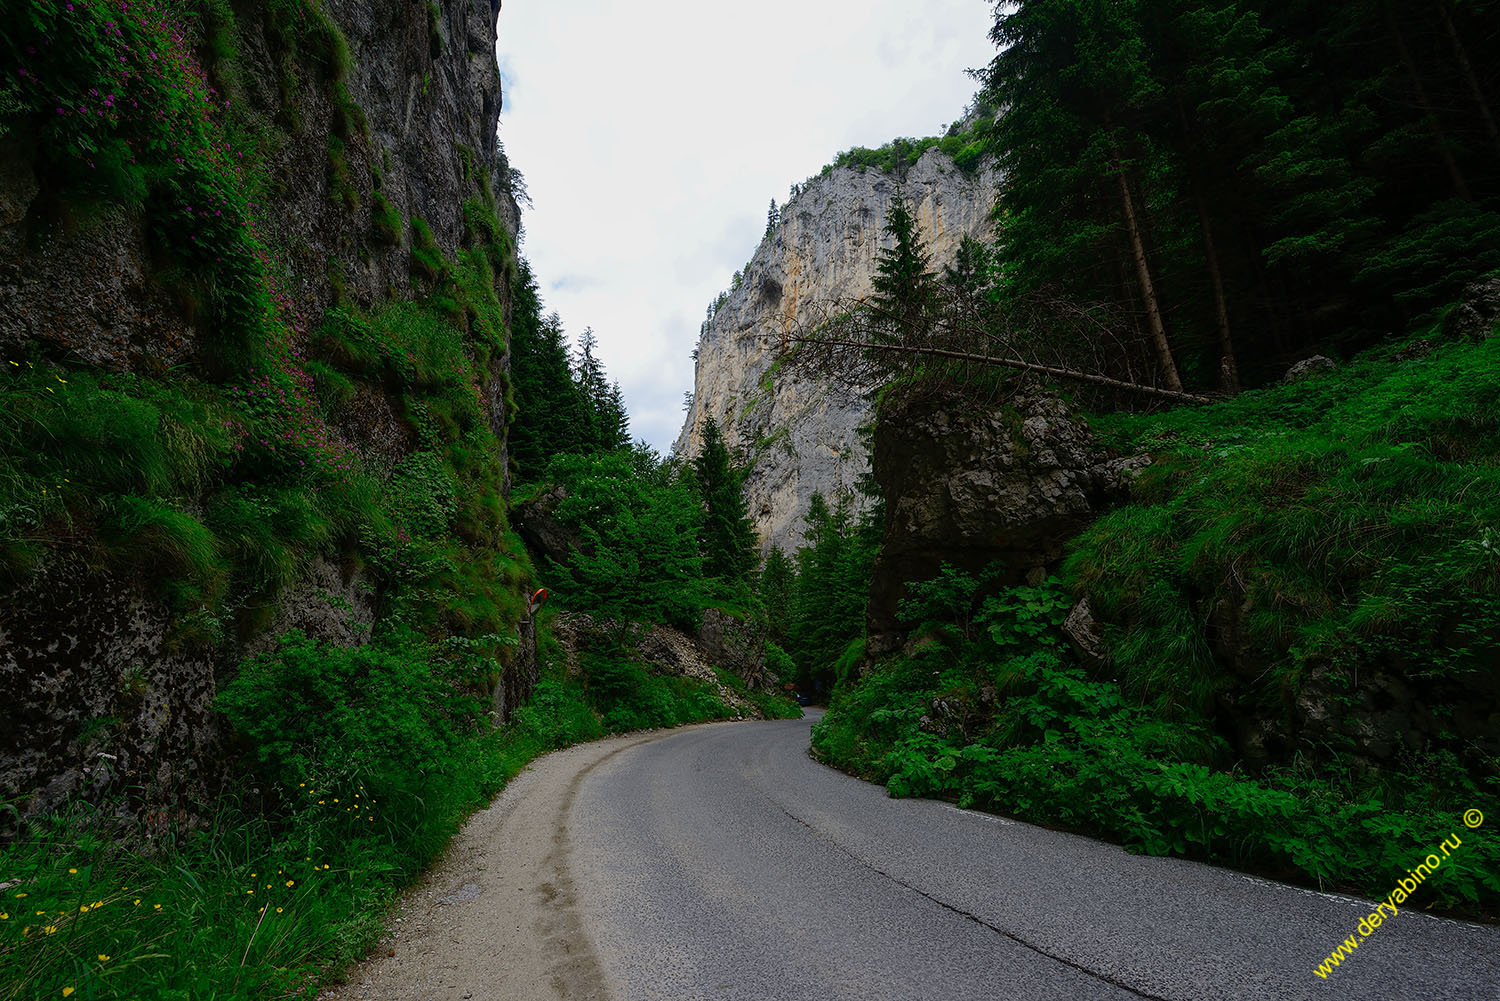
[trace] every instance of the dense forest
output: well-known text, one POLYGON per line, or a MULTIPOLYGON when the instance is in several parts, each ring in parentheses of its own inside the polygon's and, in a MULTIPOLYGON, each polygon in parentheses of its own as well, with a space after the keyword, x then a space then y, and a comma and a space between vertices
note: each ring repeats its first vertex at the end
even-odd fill
POLYGON ((1004 111, 990 124, 990 145, 1006 172, 1000 261, 1011 294, 1041 291, 1114 310, 1130 320, 1133 372, 1173 389, 1185 384, 1231 391, 1279 373, 1276 366, 1313 344, 1347 351, 1369 345, 1455 297, 1468 282, 1500 266, 1500 142, 1493 111, 1500 84, 1493 61, 1478 56, 1497 42, 1494 4, 1443 2, 1427 4, 1092 3, 1027 2, 997 19, 991 38, 1002 50, 985 74, 986 97, 1004 111))
MULTIPOLYGON (((1500 79, 1478 52, 1500 38, 1500 10, 1491 4, 1124 4, 1031 0, 998 9, 991 38, 999 47, 972 114, 948 138, 981 143, 1004 169, 995 245, 966 244, 946 269, 932 264, 902 199, 894 200, 872 294, 799 338, 801 363, 878 384, 876 440, 935 406, 975 405, 1004 415, 1013 400, 1048 384, 1085 411, 1106 454, 1150 459, 1122 503, 1078 529, 1046 579, 1017 580, 1018 568, 975 552, 901 588, 902 647, 880 657, 855 635, 828 718, 813 732, 822 759, 885 783, 894 795, 931 795, 1118 838, 1134 850, 1218 859, 1288 878, 1376 891, 1400 857, 1500 787, 1494 667, 1500 660, 1500 568, 1492 547, 1500 425, 1492 276, 1500 260, 1500 156, 1492 113, 1500 79)), ((1434 885, 1432 903, 1492 914, 1500 894, 1500 849, 1484 838, 1434 885)), ((904 141, 840 161, 899 175, 932 141, 904 141)))

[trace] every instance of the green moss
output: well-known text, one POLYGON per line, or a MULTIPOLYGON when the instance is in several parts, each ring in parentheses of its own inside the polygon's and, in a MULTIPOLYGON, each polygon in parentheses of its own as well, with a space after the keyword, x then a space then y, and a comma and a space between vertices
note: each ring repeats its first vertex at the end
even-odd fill
POLYGON ((369 139, 368 125, 363 110, 351 96, 343 80, 338 80, 331 84, 330 89, 334 110, 332 125, 334 133, 337 137, 346 141, 355 138, 369 139))
POLYGON ((403 226, 399 215, 383 192, 375 191, 372 200, 372 229, 377 242, 389 246, 399 246, 403 238, 403 226))
POLYGON ((413 270, 431 282, 437 282, 449 277, 451 266, 444 256, 427 224, 419 217, 412 217, 410 221, 412 236, 411 258, 413 270))
POLYGON ((327 141, 328 179, 331 195, 350 212, 357 211, 360 205, 359 195, 345 156, 345 143, 336 136, 331 135, 327 141))

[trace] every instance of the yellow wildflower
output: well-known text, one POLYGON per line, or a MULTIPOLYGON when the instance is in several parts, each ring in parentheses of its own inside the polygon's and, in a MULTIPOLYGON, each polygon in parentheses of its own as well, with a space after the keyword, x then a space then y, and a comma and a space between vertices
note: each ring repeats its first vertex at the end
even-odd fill
POLYGON ((285 886, 289 888, 295 884, 295 880, 289 879, 285 881, 285 886))
POLYGON ((98 954, 98 959, 100 962, 104 962, 108 961, 111 957, 106 954, 98 954))
POLYGON ((72 995, 75 991, 74 987, 69 986, 62 989, 62 996, 66 998, 72 995))
POLYGON ((275 912, 279 914, 283 912, 283 908, 281 907, 277 907, 275 912))
POLYGON ((69 874, 77 874, 78 870, 75 868, 69 868, 68 871, 69 874))
POLYGON ((44 933, 48 935, 54 934, 58 930, 56 925, 48 925, 44 927, 44 933))

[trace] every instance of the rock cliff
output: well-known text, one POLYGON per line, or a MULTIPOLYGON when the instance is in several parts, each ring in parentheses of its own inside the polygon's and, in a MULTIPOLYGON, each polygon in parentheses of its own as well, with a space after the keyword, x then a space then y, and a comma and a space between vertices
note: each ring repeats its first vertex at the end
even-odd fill
POLYGON ((813 493, 851 497, 858 511, 862 498, 853 488, 868 468, 868 455, 857 431, 871 416, 863 388, 808 379, 782 366, 786 335, 836 300, 867 295, 878 254, 886 242, 882 230, 891 201, 899 191, 910 204, 936 267, 948 264, 964 235, 985 239, 993 235, 992 211, 998 179, 993 170, 960 171, 949 157, 933 147, 900 177, 871 168, 847 166, 830 169, 809 181, 781 210, 778 224, 760 243, 738 283, 715 308, 699 342, 693 398, 674 451, 690 456, 698 453, 703 425, 710 416, 723 428, 726 443, 750 464, 745 489, 748 510, 765 550, 774 545, 790 551, 801 542, 802 521, 813 493))
MULTIPOLYGON (((71 85, 58 64, 45 67, 0 110, 0 354, 14 371, 56 380, 46 392, 89 390, 134 414, 238 414, 288 426, 285 440, 227 446, 202 427, 154 416, 139 428, 143 448, 172 449, 174 440, 212 453, 197 472, 70 479, 60 501, 0 504, 0 800, 36 813, 76 794, 127 789, 154 806, 203 798, 225 760, 213 699, 224 671, 292 628, 340 646, 364 642, 387 591, 356 547, 375 538, 350 522, 272 543, 227 529, 234 509, 260 530, 295 533, 287 514, 257 514, 279 498, 333 510, 298 466, 325 460, 332 476, 355 455, 377 485, 424 447, 437 455, 425 387, 397 369, 319 349, 320 323, 335 307, 360 316, 405 301, 460 303, 459 337, 475 338, 481 324, 466 302, 504 308, 518 216, 496 140, 501 85, 494 55, 499 0, 332 0, 271 5, 207 5, 201 22, 169 23, 156 6, 100 31, 111 11, 84 0, 54 13, 46 43, 104 52, 120 38, 120 65, 135 57, 124 41, 160 40, 160 78, 206 107, 174 134, 160 129, 171 94, 144 72, 120 69, 96 122, 80 104, 76 128, 99 152, 124 151, 107 190, 60 139, 48 97, 71 85), (233 357, 233 325, 282 337, 278 346, 254 345, 283 366, 259 389, 246 385, 263 376, 233 357), (490 254, 472 273, 491 276, 480 290, 455 291, 453 276, 463 254, 490 254), (278 553, 284 569, 245 577, 243 563, 278 553), (268 305, 234 312, 246 300, 268 305)), ((451 351, 488 426, 485 448, 503 451, 508 383, 503 343, 451 351)), ((22 477, 46 466, 48 442, 26 444, 31 424, 72 417, 62 403, 16 415, 0 472, 22 477)), ((95 470, 111 440, 80 435, 66 461, 95 470)), ((497 528, 464 525, 473 552, 494 550, 497 528)), ((0 386, 23 401, 31 383, 0 386)))

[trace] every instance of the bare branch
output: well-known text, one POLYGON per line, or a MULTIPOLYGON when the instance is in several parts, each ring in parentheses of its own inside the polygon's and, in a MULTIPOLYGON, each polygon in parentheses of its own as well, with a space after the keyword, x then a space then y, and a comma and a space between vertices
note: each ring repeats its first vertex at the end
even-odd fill
POLYGON ((1108 388, 1155 396, 1185 402, 1204 404, 1217 402, 1211 397, 1140 384, 1075 370, 1029 362, 1018 359, 956 351, 935 347, 872 343, 849 340, 802 335, 792 335, 790 339, 796 343, 818 344, 827 347, 856 348, 869 351, 940 358, 977 363, 981 365, 1016 369, 1063 379, 1079 381, 1108 388))

